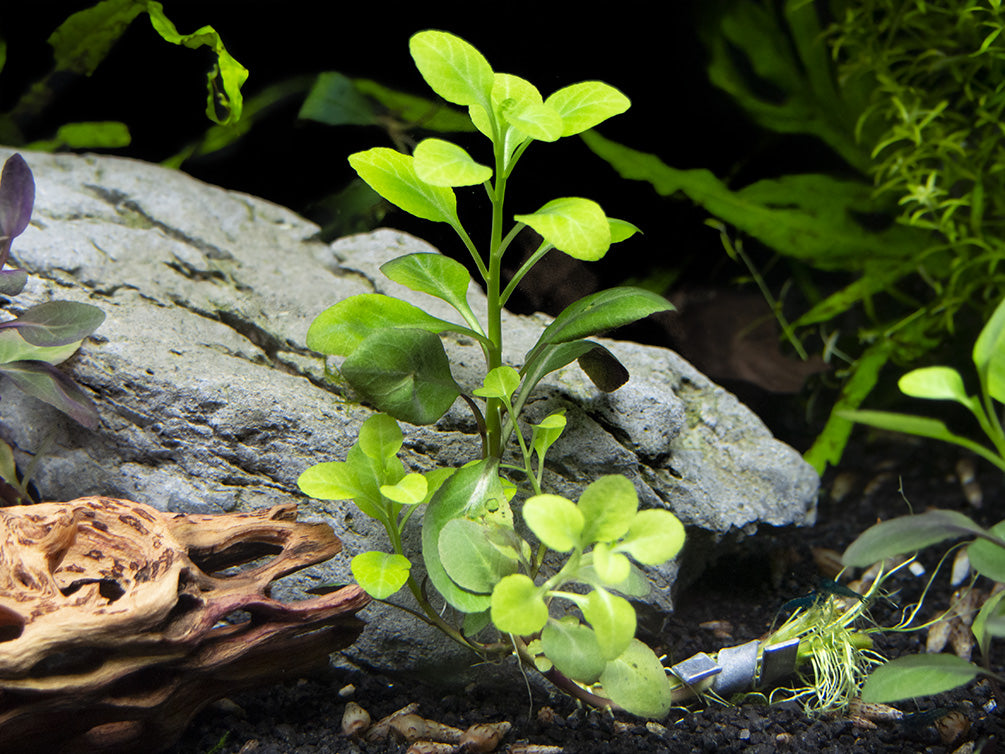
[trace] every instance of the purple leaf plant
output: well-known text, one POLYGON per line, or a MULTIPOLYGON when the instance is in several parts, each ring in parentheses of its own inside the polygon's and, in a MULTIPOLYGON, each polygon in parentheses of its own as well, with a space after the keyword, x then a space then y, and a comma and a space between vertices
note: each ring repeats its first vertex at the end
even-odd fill
MULTIPOLYGON (((106 317, 99 308, 88 304, 65 301, 53 301, 30 307, 13 319, 0 323, 0 372, 24 392, 55 407, 88 428, 96 428, 99 418, 93 403, 86 393, 54 365, 69 357, 82 340, 94 332, 106 317)), ((34 203, 35 187, 33 175, 25 160, 18 154, 14 154, 4 164, 0 177, 0 295, 10 297, 20 294, 28 281, 25 270, 8 267, 13 239, 25 231, 29 224, 34 203)))

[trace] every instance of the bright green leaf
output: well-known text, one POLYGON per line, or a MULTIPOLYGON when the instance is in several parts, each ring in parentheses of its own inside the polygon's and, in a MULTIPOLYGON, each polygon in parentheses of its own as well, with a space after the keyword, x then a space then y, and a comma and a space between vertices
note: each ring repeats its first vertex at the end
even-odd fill
POLYGON ((541 635, 541 642, 544 653, 559 671, 568 677, 585 684, 595 683, 603 672, 606 662, 601 655, 595 632, 572 617, 567 617, 560 620, 549 620, 541 635))
POLYGON ((583 545, 597 542, 612 542, 624 536, 636 515, 638 504, 637 494, 631 481, 621 475, 606 475, 597 479, 584 489, 577 504, 586 522, 582 535, 583 545))
POLYGON ((419 179, 431 185, 445 187, 454 187, 478 185, 488 181, 492 175, 492 169, 477 162, 461 147, 441 139, 427 138, 418 144, 413 153, 415 171, 419 179))
POLYGON ((628 239, 637 233, 641 233, 641 230, 633 224, 627 221, 608 217, 608 222, 610 227, 611 239, 611 243, 617 243, 628 239))
POLYGON ((382 463, 385 459, 395 456, 400 449, 403 442, 403 434, 397 422, 391 417, 384 414, 375 414, 364 421, 359 432, 357 443, 361 450, 367 457, 382 463))
POLYGON ((516 369, 506 364, 491 370, 487 373, 482 387, 473 391, 476 396, 487 398, 498 398, 507 402, 520 384, 520 376, 516 369))
POLYGON ((961 375, 953 368, 941 366, 933 366, 916 369, 903 375, 898 382, 898 386, 903 393, 911 397, 938 400, 952 400, 972 408, 975 404, 975 399, 967 395, 961 375))
POLYGON ((611 245, 611 230, 607 218, 599 204, 591 200, 578 197, 566 197, 550 201, 534 213, 514 216, 516 220, 529 226, 541 235, 549 244, 575 258, 586 261, 594 261, 603 257, 611 245))
POLYGON ((342 364, 341 373, 350 385, 366 400, 379 410, 397 419, 419 425, 434 423, 448 410, 460 393, 451 373, 448 360, 439 337, 425 330, 406 328, 394 328, 377 331, 365 338, 342 364))
POLYGON ((645 565, 658 565, 676 556, 683 546, 685 539, 684 527, 678 518, 668 511, 660 509, 647 509, 638 512, 632 521, 627 536, 616 546, 618 551, 625 552, 638 562, 645 565))
POLYGON ((519 573, 506 576, 494 588, 491 598, 491 614, 493 623, 500 631, 521 636, 531 635, 539 631, 546 625, 548 618, 548 610, 543 598, 542 591, 528 576, 519 573))
POLYGON ((575 504, 563 497, 551 494, 534 495, 524 503, 523 514, 525 522, 542 543, 551 549, 560 552, 567 552, 580 545, 584 522, 583 514, 575 504))
POLYGON ((544 103, 530 103, 522 106, 508 103, 502 109, 502 115, 505 121, 522 133, 534 139, 546 142, 553 142, 562 136, 563 124, 561 116, 555 109, 544 103))
POLYGON ((355 556, 351 562, 351 569, 354 577, 359 584, 368 594, 376 599, 385 599, 398 591, 407 581, 411 566, 410 560, 399 554, 392 554, 375 551, 369 551, 355 556))
POLYGON ((241 88, 248 76, 248 70, 229 54, 217 32, 210 26, 204 26, 190 34, 180 35, 173 23, 164 15, 162 3, 146 0, 146 7, 153 29, 166 41, 192 49, 208 46, 216 57, 216 63, 207 76, 207 86, 208 92, 206 114, 213 121, 221 125, 231 125, 240 120, 243 108, 241 88))
POLYGON ((642 717, 659 719, 665 717, 672 703, 672 690, 665 670, 653 651, 642 642, 633 639, 621 655, 607 664, 600 678, 604 694, 620 707, 632 714, 642 717))
POLYGON ((58 364, 67 359, 75 353, 79 346, 79 341, 60 346, 45 347, 29 344, 16 332, 17 328, 5 328, 0 330, 0 365, 16 361, 43 361, 50 364, 58 364))
POLYGON ((539 461, 542 462, 548 450, 561 435, 567 424, 563 409, 547 416, 539 424, 533 425, 531 447, 538 456, 539 461))
POLYGON ((900 657, 881 666, 872 672, 863 687, 861 697, 864 703, 888 703, 937 694, 954 689, 974 679, 981 672, 977 666, 955 655, 927 653, 900 657))
POLYGON ((417 473, 409 473, 394 485, 382 485, 380 491, 383 496, 396 503, 403 505, 416 505, 425 501, 428 491, 426 478, 422 475, 417 473))
POLYGON ((460 312, 470 312, 467 300, 467 291, 472 279, 465 266, 455 260, 438 253, 415 253, 399 257, 383 264, 380 269, 391 280, 419 292, 423 292, 445 301, 460 312))
POLYGON ((625 651, 635 635, 636 625, 636 616, 634 608, 627 600, 602 588, 595 588, 579 604, 585 618, 595 631, 602 655, 607 660, 612 660, 618 657, 625 651))
POLYGON ((580 133, 596 126, 611 117, 624 112, 630 107, 630 100, 618 90, 604 82, 596 81, 585 81, 565 87, 557 91, 547 98, 546 103, 558 112, 562 120, 563 126, 561 136, 568 136, 580 133))
POLYGON ((349 155, 349 162, 363 180, 380 195, 399 208, 416 216, 428 220, 448 223, 455 226, 459 224, 456 207, 456 196, 451 188, 431 185, 420 179, 416 173, 413 157, 385 147, 376 147, 349 155))
POLYGON ((605 542, 598 542, 593 549, 593 567, 596 574, 603 584, 608 585, 623 583, 630 575, 631 565, 628 559, 623 555, 612 550, 611 546, 605 542))
POLYGON ((494 77, 492 68, 482 54, 463 39, 446 32, 430 30, 419 32, 412 36, 409 45, 411 54, 420 73, 432 90, 449 102, 460 105, 478 104, 488 108, 494 77))

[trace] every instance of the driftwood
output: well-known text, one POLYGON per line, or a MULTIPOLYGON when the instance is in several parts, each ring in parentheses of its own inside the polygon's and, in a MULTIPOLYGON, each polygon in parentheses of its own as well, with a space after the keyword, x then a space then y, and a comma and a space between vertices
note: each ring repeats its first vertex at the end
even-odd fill
POLYGON ((199 708, 229 692, 296 674, 327 660, 329 653, 353 643, 364 624, 353 615, 369 601, 356 585, 286 605, 269 597, 271 581, 338 554, 342 546, 329 525, 296 522, 296 506, 283 505, 259 512, 210 516, 166 513, 133 501, 91 496, 70 502, 0 508, 0 752, 156 752, 171 746, 199 708))

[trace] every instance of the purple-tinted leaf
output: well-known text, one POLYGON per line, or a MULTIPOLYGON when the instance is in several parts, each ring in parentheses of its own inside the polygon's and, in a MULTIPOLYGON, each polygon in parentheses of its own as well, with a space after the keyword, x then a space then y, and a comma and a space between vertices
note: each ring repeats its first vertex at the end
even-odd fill
POLYGON ((27 281, 27 274, 24 270, 16 269, 9 269, 5 270, 0 270, 0 295, 11 296, 17 296, 24 288, 27 281))
POLYGON ((34 200, 35 186, 31 170, 20 154, 15 154, 6 161, 0 174, 0 231, 11 239, 21 234, 27 227, 31 216, 34 200))
POLYGON ((97 307, 87 304, 65 301, 56 301, 41 304, 30 308, 14 321, 0 323, 0 328, 13 327, 18 328, 20 336, 29 344, 44 347, 67 345, 81 340, 95 331, 105 319, 105 313, 97 307))
POLYGON ((98 426, 99 417, 91 399, 66 375, 50 364, 42 361, 12 361, 0 366, 0 372, 8 376, 15 385, 26 393, 55 407, 87 428, 94 429, 98 426))

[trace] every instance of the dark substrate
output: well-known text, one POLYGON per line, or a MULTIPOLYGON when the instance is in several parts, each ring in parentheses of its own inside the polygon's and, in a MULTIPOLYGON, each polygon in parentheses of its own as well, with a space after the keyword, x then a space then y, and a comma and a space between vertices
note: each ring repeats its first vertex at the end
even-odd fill
MULTIPOLYGON (((513 725, 500 750, 519 742, 563 747, 566 752, 953 752, 969 741, 986 754, 1005 750, 1001 711, 989 710, 992 691, 986 681, 976 681, 957 691, 897 705, 909 714, 937 708, 961 713, 970 728, 947 745, 932 722, 879 722, 873 731, 859 727, 846 717, 807 716, 798 704, 765 705, 752 697, 735 707, 696 704, 687 710, 675 710, 658 724, 583 708, 562 695, 533 691, 533 710, 524 684, 501 690, 486 670, 484 681, 452 690, 414 679, 392 679, 359 671, 333 671, 234 696, 201 712, 171 754, 235 754, 403 752, 409 747, 401 743, 364 744, 339 735, 344 704, 351 699, 367 709, 374 720, 416 701, 421 715, 461 728, 480 722, 508 721, 513 725), (356 688, 349 698, 338 693, 349 684, 356 688)), ((821 577, 813 562, 810 547, 843 548, 874 521, 908 513, 905 497, 916 512, 932 506, 962 510, 986 526, 1000 520, 1005 507, 1000 474, 985 466, 977 466, 985 500, 980 509, 967 505, 953 470, 959 455, 948 448, 889 440, 871 443, 842 467, 855 481, 852 492, 838 502, 830 493, 838 473, 828 472, 820 502, 819 523, 809 530, 761 530, 679 596, 679 611, 647 642, 677 660, 757 638, 767 630, 781 605, 811 591, 821 577), (727 620, 731 635, 718 638, 700 623, 727 620), (789 564, 779 574, 778 562, 789 564)), ((888 657, 919 651, 924 645, 924 633, 879 634, 876 648, 888 657)), ((935 616, 948 604, 952 590, 943 571, 936 580, 926 604, 925 616, 935 616)), ((908 576, 888 585, 901 605, 916 600, 925 581, 908 576)), ((878 603, 872 612, 884 626, 895 620, 895 609, 878 603)), ((941 553, 934 548, 920 557, 931 573, 941 553)))

